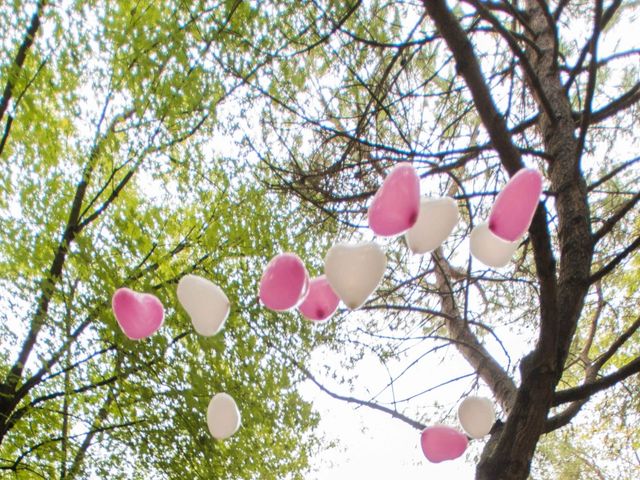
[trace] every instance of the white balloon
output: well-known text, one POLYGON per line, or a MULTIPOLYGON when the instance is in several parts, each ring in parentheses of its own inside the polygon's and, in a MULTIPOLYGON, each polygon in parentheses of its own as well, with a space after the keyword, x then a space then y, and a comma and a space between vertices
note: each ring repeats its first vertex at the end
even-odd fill
POLYGON ((478 439, 483 437, 489 433, 496 420, 494 408, 492 401, 486 397, 469 396, 462 401, 458 409, 458 418, 462 427, 467 434, 472 438, 478 439))
POLYGON ((197 333, 204 336, 212 336, 219 332, 222 328, 228 316, 230 309, 230 304, 229 300, 223 291, 214 283, 204 278, 194 275, 189 274, 184 276, 180 281, 177 288, 177 297, 181 304, 189 315, 197 333))
POLYGON ((207 424, 211 435, 218 440, 222 440, 231 437, 239 429, 241 422, 240 412, 234 399, 229 395, 225 393, 218 393, 212 397, 208 406, 207 413, 207 424))
POLYGON ((365 242, 357 244, 350 244, 340 243, 333 246, 328 252, 325 258, 325 274, 331 286, 335 292, 349 309, 354 310, 363 305, 367 299, 375 290, 383 277, 387 262, 386 255, 379 245, 373 242, 365 242))
POLYGON ((488 223, 485 222, 478 225, 472 230, 470 237, 470 249, 473 256, 487 266, 495 268, 501 268, 508 264, 519 245, 519 241, 509 242, 502 239, 494 234, 489 228, 488 223))
POLYGON ((408 246, 413 253, 422 254, 432 251, 439 247, 448 237, 458 222, 459 218, 458 208, 455 200, 449 197, 433 198, 423 197, 420 202, 420 211, 416 222, 413 227, 406 232, 405 237, 408 246))

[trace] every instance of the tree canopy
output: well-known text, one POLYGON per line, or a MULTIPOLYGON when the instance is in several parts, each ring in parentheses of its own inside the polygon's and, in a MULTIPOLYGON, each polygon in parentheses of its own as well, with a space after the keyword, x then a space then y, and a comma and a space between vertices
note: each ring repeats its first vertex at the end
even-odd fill
POLYGON ((438 404, 438 391, 446 385, 463 395, 480 390, 495 399, 500 417, 486 442, 478 442, 477 479, 576 478, 636 478, 638 464, 638 313, 638 136, 640 65, 633 27, 639 13, 638 2, 617 0, 383 1, 378 0, 166 2, 40 2, 9 1, 0 7, 3 36, 0 53, 0 186, 1 341, 0 467, 24 478, 77 478, 91 474, 143 479, 151 474, 171 478, 301 478, 318 440, 312 431, 318 419, 296 391, 296 383, 308 378, 333 396, 386 412, 418 429, 451 418, 451 409, 438 404), (442 247, 421 257, 410 254, 402 239, 376 239, 385 247, 389 263, 382 286, 359 313, 342 310, 329 323, 311 326, 292 314, 273 314, 258 305, 255 284, 266 261, 277 252, 297 251, 312 273, 322 273, 322 259, 332 241, 372 238, 366 227, 366 206, 385 176, 398 162, 410 162, 420 175, 423 194, 455 198, 462 222, 442 247), (544 174, 544 191, 527 235, 521 240, 513 261, 503 269, 486 268, 468 253, 468 238, 473 227, 485 221, 499 190, 523 166, 544 174), (199 339, 175 301, 175 285, 183 274, 198 272, 224 286, 235 306, 223 335, 199 339), (149 341, 134 343, 121 336, 109 307, 110 294, 121 285, 156 293, 168 307, 167 327, 149 341), (242 399, 243 429, 228 443, 213 442, 206 434, 203 412, 212 393, 224 390, 242 399), (386 386, 373 398, 355 398, 345 390, 356 382, 357 361, 370 352, 380 359, 386 386), (427 361, 448 360, 453 353, 469 365, 440 384, 405 384, 401 379, 428 371, 427 361), (340 356, 346 369, 328 377, 305 362, 319 344, 340 356))
POLYGON ((224 54, 230 63, 244 61, 241 43, 230 37, 226 46, 217 39, 228 25, 247 26, 260 20, 240 3, 188 5, 178 2, 55 2, 6 2, 1 8, 3 39, 0 70, 4 91, 0 108, 2 174, 0 263, 2 344, 0 418, 0 468, 21 478, 248 478, 300 478, 315 442, 312 430, 318 419, 294 388, 301 375, 287 368, 281 349, 304 358, 316 340, 308 327, 282 323, 258 307, 255 283, 262 265, 277 251, 318 248, 322 240, 305 221, 284 229, 276 212, 293 208, 255 182, 248 162, 233 158, 221 142, 233 129, 217 120, 218 109, 240 84, 212 64, 206 53, 224 54), (196 335, 185 312, 176 305, 175 286, 185 273, 198 273, 225 287, 233 305, 224 333, 209 339, 196 335), (110 308, 111 294, 121 285, 156 294, 165 304, 167 320, 161 332, 145 342, 128 341, 119 330, 110 308), (230 442, 214 442, 206 431, 205 412, 210 396, 222 390, 241 400, 244 428, 230 442))
MULTIPOLYGON (((638 249, 637 128, 640 81, 632 25, 638 14, 635 2, 443 2, 365 2, 318 4, 314 27, 291 40, 287 54, 276 57, 280 72, 311 72, 302 89, 290 92, 291 79, 269 89, 257 79, 250 87, 272 100, 263 110, 264 140, 253 148, 273 168, 274 186, 297 196, 302 202, 341 222, 345 233, 364 229, 367 203, 392 165, 409 160, 418 171, 429 196, 451 195, 458 201, 464 221, 443 249, 417 261, 400 241, 385 242, 390 262, 384 288, 367 306, 367 315, 352 314, 340 333, 349 357, 370 349, 395 370, 389 374, 386 406, 367 398, 350 400, 381 409, 419 428, 447 417, 443 412, 424 415, 426 394, 439 385, 414 385, 398 391, 406 371, 423 368, 419 360, 451 346, 468 362, 472 376, 462 391, 480 383, 502 408, 502 416, 478 461, 477 478, 526 478, 540 438, 568 426, 585 407, 595 416, 617 421, 577 419, 575 439, 594 437, 610 447, 597 456, 592 450, 578 466, 583 475, 636 476, 638 435, 623 426, 637 419, 638 326, 636 289, 633 280, 638 249), (486 219, 496 194, 506 180, 526 165, 545 174, 544 194, 528 235, 523 240, 512 265, 502 270, 487 269, 469 256, 466 242, 473 227, 486 219), (627 467, 615 472, 608 464, 621 454, 627 467)), ((566 461, 555 451, 557 469, 566 461)), ((553 459, 549 448, 539 458, 553 459)), ((566 432, 547 439, 569 438, 566 432)))

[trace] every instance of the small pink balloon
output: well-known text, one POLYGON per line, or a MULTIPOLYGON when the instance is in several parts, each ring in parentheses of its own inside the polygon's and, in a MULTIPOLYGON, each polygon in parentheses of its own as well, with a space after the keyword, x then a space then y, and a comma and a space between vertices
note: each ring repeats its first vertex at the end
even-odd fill
POLYGON ((420 207, 420 180, 414 168, 409 163, 400 163, 388 175, 374 197, 368 211, 369 226, 374 233, 381 236, 391 236, 398 235, 406 231, 416 223, 420 207))
POLYGON ((148 337, 157 331, 163 323, 164 317, 164 309, 162 304, 158 298, 153 295, 144 293, 139 293, 127 288, 120 288, 112 295, 112 308, 117 321, 122 330, 127 337, 133 340, 137 340, 148 337))
POLYGON ((542 190, 542 175, 535 169, 521 169, 512 177, 497 197, 489 217, 489 229, 497 236, 509 242, 513 242, 521 238, 528 229, 532 221, 542 190))
POLYGON ((276 256, 269 262, 265 269, 260 282, 259 291, 259 296, 261 301, 267 308, 277 311, 285 311, 295 307, 301 303, 307 295, 309 282, 308 274, 304 265, 298 256, 292 253, 284 253, 276 256))
POLYGON ((325 275, 322 275, 309 281, 309 292, 303 303, 298 307, 300 311, 307 319, 315 321, 323 321, 328 319, 336 311, 340 300, 330 285, 325 275))
POLYGON ((468 440, 466 436, 454 428, 442 425, 436 425, 425 429, 421 435, 421 444, 423 452, 427 459, 434 463, 455 459, 461 456, 465 451, 468 445, 468 440))

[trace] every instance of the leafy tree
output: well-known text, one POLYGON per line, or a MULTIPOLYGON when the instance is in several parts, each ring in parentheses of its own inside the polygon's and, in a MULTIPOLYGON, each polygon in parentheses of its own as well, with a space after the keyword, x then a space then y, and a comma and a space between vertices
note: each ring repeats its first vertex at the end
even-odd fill
POLYGON ((217 142, 233 133, 234 123, 222 123, 218 117, 226 101, 244 82, 228 77, 211 59, 223 56, 230 65, 247 61, 243 39, 228 33, 229 28, 259 28, 266 18, 243 2, 49 2, 4 2, 0 7, 0 29, 3 33, 0 55, 1 188, 0 207, 0 327, 2 346, 0 369, 0 469, 21 478, 299 478, 317 441, 312 432, 318 418, 295 391, 302 374, 287 369, 280 350, 304 358, 316 340, 307 326, 283 322, 259 309, 256 300, 257 275, 268 258, 280 250, 318 249, 324 240, 314 225, 301 222, 284 229, 276 212, 296 209, 277 196, 267 194, 253 180, 250 163, 237 161, 217 142), (227 291, 233 306, 223 334, 210 338, 197 337, 184 311, 176 306, 175 287, 182 275, 193 272, 209 277, 227 291), (166 325, 153 337, 136 343, 121 335, 110 309, 111 294, 121 285, 156 294, 166 306, 166 325), (243 413, 243 429, 229 442, 213 442, 206 429, 205 412, 210 397, 221 390, 234 395, 243 413))
MULTIPOLYGON (((365 226, 366 205, 387 171, 399 161, 410 161, 419 172, 428 195, 450 195, 458 200, 463 220, 446 246, 421 259, 410 257, 402 241, 385 241, 390 263, 383 287, 364 310, 326 327, 347 366, 372 351, 391 373, 382 394, 360 399, 341 393, 303 365, 298 366, 333 396, 387 412, 420 429, 451 414, 429 407, 427 395, 441 384, 402 386, 402 380, 421 368, 422 358, 448 359, 446 352, 454 348, 470 367, 442 384, 458 383, 461 395, 479 386, 491 393, 502 413, 478 459, 476 479, 527 479, 540 441, 545 438, 533 472, 556 472, 542 477, 635 478, 638 474, 638 374, 640 367, 638 345, 637 289, 619 284, 620 277, 637 276, 639 178, 637 129, 640 75, 633 23, 638 15, 637 1, 462 1, 426 0, 422 2, 314 2, 313 12, 302 9, 284 20, 289 25, 287 41, 271 51, 271 67, 245 82, 266 101, 261 116, 262 138, 248 142, 249 150, 260 156, 266 169, 265 182, 291 195, 323 217, 337 219, 343 226, 337 238, 348 238, 365 226), (501 270, 487 269, 469 256, 465 241, 473 226, 487 218, 493 199, 506 180, 526 165, 545 173, 544 196, 511 266, 501 270), (614 474, 606 467, 622 454, 628 467, 614 474), (570 467, 566 457, 578 458, 581 465, 570 467), (612 448, 594 448, 600 438, 612 448)), ((342 381, 355 385, 357 368, 346 369, 342 381)))
POLYGON ((156 3, 103 2, 50 4, 44 0, 33 5, 14 2, 0 6, 4 36, 0 66, 4 89, 0 103, 2 211, 3 361, 0 427, 2 467, 23 476, 70 477, 91 473, 139 478, 157 471, 167 476, 277 478, 300 471, 313 444, 302 442, 315 419, 293 390, 297 379, 309 377, 334 396, 382 410, 419 429, 450 414, 428 398, 442 385, 457 385, 461 394, 480 387, 491 392, 502 412, 478 460, 478 479, 523 479, 533 475, 616 476, 608 461, 623 453, 629 478, 635 478, 638 404, 637 296, 638 200, 637 120, 640 85, 632 26, 638 2, 541 0, 444 2, 317 1, 156 3), (448 194, 459 200, 463 221, 447 245, 422 259, 410 258, 401 241, 386 241, 390 267, 383 286, 363 311, 315 330, 256 309, 254 273, 275 250, 303 250, 315 274, 328 234, 347 239, 364 224, 366 204, 389 168, 399 161, 412 161, 430 195, 448 194), (172 286, 184 272, 203 271, 229 289, 237 306, 224 335, 206 341, 193 336, 183 315, 170 309, 174 322, 149 342, 130 344, 119 337, 107 305, 111 291, 122 284, 154 291, 172 306, 172 286), (483 268, 469 256, 464 245, 472 226, 486 219, 493 198, 506 179, 526 164, 545 173, 545 192, 529 232, 510 267, 499 271, 483 268), (305 363, 307 350, 319 340, 344 354, 345 369, 334 378, 354 384, 357 361, 370 351, 388 367, 389 379, 380 394, 363 400, 331 391, 305 363), (222 389, 247 399, 246 423, 236 443, 218 444, 204 439, 202 411, 211 392, 222 389), (402 383, 428 357, 445 360, 455 349, 470 367, 446 380, 410 391, 402 383), (229 133, 241 132, 247 169, 210 153, 222 127, 229 133), (590 424, 584 411, 598 412, 604 420, 590 424), (590 446, 601 437, 609 449, 596 452, 590 446))

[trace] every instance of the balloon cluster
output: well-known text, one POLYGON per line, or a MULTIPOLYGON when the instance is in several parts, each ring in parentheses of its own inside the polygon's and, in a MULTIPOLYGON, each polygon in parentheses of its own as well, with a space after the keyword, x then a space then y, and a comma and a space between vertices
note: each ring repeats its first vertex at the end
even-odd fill
POLYGON ((496 419, 492 401, 484 397, 470 396, 461 402, 458 409, 458 420, 466 435, 454 428, 444 425, 436 425, 426 428, 421 435, 421 447, 426 458, 433 463, 456 459, 464 453, 468 445, 468 439, 479 439, 490 433, 496 419))
MULTIPOLYGON (((313 321, 323 321, 333 316, 341 300, 350 311, 360 308, 377 288, 383 277, 387 263, 386 254, 376 242, 364 242, 355 244, 339 243, 330 248, 324 259, 324 275, 309 280, 304 264, 294 253, 279 254, 268 263, 260 282, 260 300, 267 308, 277 311, 289 310, 297 307, 304 317, 313 321)), ((455 201, 450 198, 420 198, 420 180, 414 168, 406 163, 401 163, 390 172, 374 197, 368 211, 369 228, 378 236, 389 237, 405 233, 407 244, 414 253, 426 253, 435 249, 448 237, 458 221, 458 211, 455 201)))
MULTIPOLYGON (((190 317, 194 328, 197 333, 204 336, 211 336, 216 334, 222 329, 230 311, 230 302, 223 290, 211 281, 198 276, 189 274, 183 277, 178 284, 177 291, 178 300, 190 317)), ((119 288, 112 297, 112 308, 116 319, 124 334, 132 340, 139 340, 150 336, 161 327, 164 319, 164 307, 158 298, 151 294, 139 293, 127 288, 119 288)), ((216 439, 225 439, 233 435, 240 428, 241 416, 235 400, 227 393, 218 393, 212 397, 207 409, 207 425, 212 436, 216 439)))
MULTIPOLYGON (((268 263, 260 282, 260 300, 267 308, 277 311, 284 311, 296 308, 309 320, 326 321, 337 309, 340 299, 349 310, 359 309, 376 289, 383 277, 386 266, 386 254, 375 241, 355 244, 338 243, 330 248, 324 259, 324 274, 310 280, 302 260, 293 253, 279 254, 268 263)), ((413 253, 422 254, 435 250, 446 240, 458 223, 459 214, 456 202, 451 197, 435 198, 420 198, 420 179, 412 165, 401 163, 391 171, 374 197, 368 211, 369 228, 378 236, 391 237, 404 233, 407 245, 413 253)), ((489 267, 499 268, 507 265, 532 221, 542 189, 542 177, 537 170, 523 169, 513 176, 497 197, 487 221, 473 228, 470 238, 470 249, 473 256, 489 267)), ((465 434, 450 426, 436 425, 426 428, 421 435, 421 447, 427 459, 435 463, 458 458, 465 452, 469 439, 480 439, 489 433, 495 421, 495 413, 491 400, 478 397, 468 397, 459 406, 458 417, 465 434)))
POLYGON ((537 170, 529 169, 520 169, 509 181, 497 197, 490 214, 488 222, 477 225, 472 231, 470 237, 470 245, 471 253, 485 265, 496 268, 504 267, 510 260, 531 223, 542 191, 542 176, 537 170))
MULTIPOLYGON (((305 318, 317 322, 326 321, 335 313, 341 300, 350 311, 360 308, 377 288, 384 275, 388 258, 376 242, 363 242, 354 244, 338 243, 330 248, 324 259, 324 274, 311 279, 302 260, 292 252, 276 255, 267 265, 259 283, 259 299, 264 306, 275 311, 286 311, 297 308, 305 318)), ((413 253, 424 254, 436 249, 446 240, 458 223, 459 213, 455 200, 449 197, 434 198, 420 197, 420 177, 409 163, 399 163, 388 175, 374 197, 368 211, 369 228, 380 237, 393 237, 404 233, 407 245, 413 253)), ((487 222, 474 226, 470 238, 470 250, 475 257, 487 266, 498 268, 508 263, 531 222, 537 206, 542 187, 542 177, 536 170, 523 169, 513 176, 497 197, 487 222)), ((206 279, 193 275, 187 275, 180 280, 177 290, 178 300, 189 315, 197 333, 206 336, 214 335, 221 330, 229 314, 230 304, 226 295, 218 286, 206 279)), ((153 295, 120 288, 113 294, 112 307, 117 321, 126 336, 135 340, 148 337, 160 328, 164 319, 164 309, 161 302, 153 295)), ((436 425, 423 430, 421 442, 425 456, 433 463, 460 457, 467 447, 468 437, 451 427, 436 425)), ((226 393, 219 393, 211 399, 207 411, 207 422, 211 435, 217 439, 229 438, 240 427, 240 413, 234 399, 226 393)), ((459 414, 460 423, 469 437, 480 438, 488 433, 495 420, 493 406, 488 399, 469 397, 460 405, 459 414)))
MULTIPOLYGON (((279 254, 271 260, 265 269, 260 282, 260 299, 263 305, 274 311, 285 311, 297 308, 305 318, 315 321, 325 321, 337 310, 340 299, 349 310, 359 309, 376 289, 382 279, 386 266, 386 255, 375 241, 354 244, 338 243, 330 248, 324 259, 324 274, 310 280, 303 261, 293 253, 279 254)), ((407 245, 413 253, 422 254, 435 250, 446 240, 458 223, 459 214, 456 202, 450 197, 434 198, 420 197, 420 179, 414 168, 406 163, 401 163, 390 172, 375 195, 368 210, 368 225, 377 236, 390 237, 404 233, 407 245)), ((507 184, 497 197, 488 221, 473 228, 470 238, 470 250, 475 257, 487 266, 498 268, 508 263, 532 220, 542 190, 542 178, 538 170, 522 169, 507 184)))

